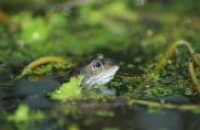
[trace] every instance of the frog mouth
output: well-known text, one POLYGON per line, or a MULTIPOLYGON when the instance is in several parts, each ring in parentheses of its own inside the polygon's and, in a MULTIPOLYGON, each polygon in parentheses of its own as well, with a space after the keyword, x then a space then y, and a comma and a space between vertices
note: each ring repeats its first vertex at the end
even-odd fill
POLYGON ((119 67, 117 66, 112 66, 111 68, 107 69, 106 70, 101 72, 94 76, 92 76, 85 81, 85 84, 94 85, 103 85, 107 83, 114 78, 115 73, 118 71, 119 67))

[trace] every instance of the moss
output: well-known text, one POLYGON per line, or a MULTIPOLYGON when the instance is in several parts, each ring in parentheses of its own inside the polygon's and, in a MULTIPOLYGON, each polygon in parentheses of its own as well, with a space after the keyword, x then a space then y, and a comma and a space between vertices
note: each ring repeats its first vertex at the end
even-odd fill
POLYGON ((158 87, 154 87, 152 88, 147 88, 149 89, 145 90, 145 94, 148 96, 152 97, 157 96, 168 96, 173 94, 173 90, 170 88, 158 87))
POLYGON ((44 119, 45 119, 45 115, 40 111, 30 111, 29 107, 25 105, 19 105, 15 112, 11 115, 10 114, 7 118, 8 121, 11 121, 17 124, 20 123, 29 123, 31 121, 40 121, 44 119))
POLYGON ((81 88, 80 86, 83 79, 83 76, 78 76, 80 77, 72 77, 68 83, 65 83, 61 85, 58 89, 53 92, 50 93, 50 97, 55 100, 58 100, 63 102, 67 100, 71 100, 80 99, 82 96, 81 92, 81 88))

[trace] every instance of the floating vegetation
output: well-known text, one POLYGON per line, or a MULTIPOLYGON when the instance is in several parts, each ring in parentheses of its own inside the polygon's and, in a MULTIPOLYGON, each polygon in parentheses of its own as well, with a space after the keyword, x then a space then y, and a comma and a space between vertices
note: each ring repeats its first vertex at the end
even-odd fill
POLYGON ((173 90, 169 88, 157 87, 159 88, 154 87, 152 88, 150 88, 146 90, 145 91, 146 96, 151 96, 149 97, 158 96, 168 96, 173 94, 173 90))
POLYGON ((17 124, 20 123, 29 123, 31 121, 40 121, 45 119, 45 115, 40 111, 30 111, 29 107, 25 105, 20 105, 13 114, 8 116, 7 119, 9 121, 11 121, 17 124))
POLYGON ((197 53, 191 55, 192 60, 190 59, 188 64, 188 68, 189 74, 191 78, 191 80, 194 86, 194 88, 199 96, 200 94, 200 84, 197 78, 197 74, 199 73, 196 74, 194 63, 195 65, 196 63, 197 67, 200 67, 199 64, 200 60, 199 57, 200 55, 197 53))
MULTIPOLYGON (((98 129, 105 130, 114 129, 118 130, 125 129, 173 129, 186 127, 192 129, 200 129, 199 124, 199 115, 200 107, 199 103, 200 87, 200 53, 200 45, 199 30, 200 24, 198 0, 190 1, 186 0, 178 1, 166 0, 158 1, 134 0, 114 1, 110 0, 100 1, 94 0, 38 1, 34 0, 26 1, 0 1, 0 43, 0 97, 1 101, 0 108, 1 112, 0 119, 2 129, 62 129, 76 130, 83 129, 98 129), (103 86, 93 86, 81 87, 83 76, 74 77, 74 72, 87 65, 88 61, 93 60, 95 56, 100 59, 109 57, 115 60, 120 69, 116 74, 114 78, 110 76, 114 80, 103 86), (177 119, 181 120, 177 124, 177 119)), ((85 72, 90 76, 95 76, 90 70, 85 72)))
POLYGON ((179 40, 177 41, 172 43, 169 47, 166 52, 160 60, 154 69, 148 73, 146 78, 142 84, 136 89, 134 93, 136 94, 141 89, 143 88, 141 87, 149 86, 150 84, 150 82, 154 81, 159 78, 159 75, 161 72, 166 66, 172 57, 175 53, 175 52, 178 48, 179 46, 183 46, 187 47, 188 51, 189 51, 189 55, 193 54, 194 52, 194 51, 189 42, 183 40, 179 40))
POLYGON ((67 100, 71 100, 80 99, 82 96, 81 90, 82 88, 80 86, 83 79, 83 76, 78 76, 80 77, 72 77, 68 83, 65 83, 56 90, 54 92, 50 93, 50 97, 55 100, 58 100, 63 102, 67 100))
POLYGON ((18 77, 22 77, 30 74, 36 73, 40 74, 44 73, 44 72, 43 73, 41 68, 40 70, 40 67, 45 66, 47 66, 46 68, 46 71, 43 68, 43 71, 44 71, 47 72, 45 73, 50 72, 52 71, 52 66, 49 66, 46 65, 56 63, 57 66, 61 68, 61 67, 72 66, 71 60, 70 62, 69 60, 56 56, 58 57, 54 56, 46 56, 48 57, 43 57, 36 60, 32 62, 23 69, 21 73, 18 77), (47 68, 51 67, 50 69, 47 68))

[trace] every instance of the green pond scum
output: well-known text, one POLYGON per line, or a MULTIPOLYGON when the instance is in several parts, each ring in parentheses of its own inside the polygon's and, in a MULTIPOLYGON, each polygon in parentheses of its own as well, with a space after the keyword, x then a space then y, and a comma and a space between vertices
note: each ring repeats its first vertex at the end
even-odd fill
POLYGON ((200 39, 199 35, 200 31, 200 0, 195 0, 191 1, 187 0, 178 1, 168 0, 104 0, 100 1, 96 0, 61 0, 57 1, 49 0, 31 0, 27 1, 23 0, 14 1, 8 0, 2 0, 0 3, 0 112, 0 129, 11 130, 47 130, 140 130, 196 130, 200 129, 199 120, 200 104, 200 39), (99 71, 103 73, 99 76, 109 78, 107 84, 96 85, 98 78, 99 71), (86 82, 86 78, 96 80, 92 85, 86 83, 84 87, 82 82, 86 82), (86 72, 82 68, 87 68, 86 72), (106 60, 110 62, 102 62, 106 60))

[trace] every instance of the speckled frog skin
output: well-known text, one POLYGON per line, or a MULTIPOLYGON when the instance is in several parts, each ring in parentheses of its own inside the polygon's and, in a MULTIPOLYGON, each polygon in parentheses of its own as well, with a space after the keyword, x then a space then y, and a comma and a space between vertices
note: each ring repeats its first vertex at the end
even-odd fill
POLYGON ((113 79, 116 73, 119 69, 119 66, 117 65, 112 61, 108 59, 102 60, 98 60, 96 59, 92 61, 86 66, 81 69, 80 68, 79 74, 83 75, 84 77, 84 79, 82 83, 82 86, 93 86, 102 85, 106 84, 113 79))

